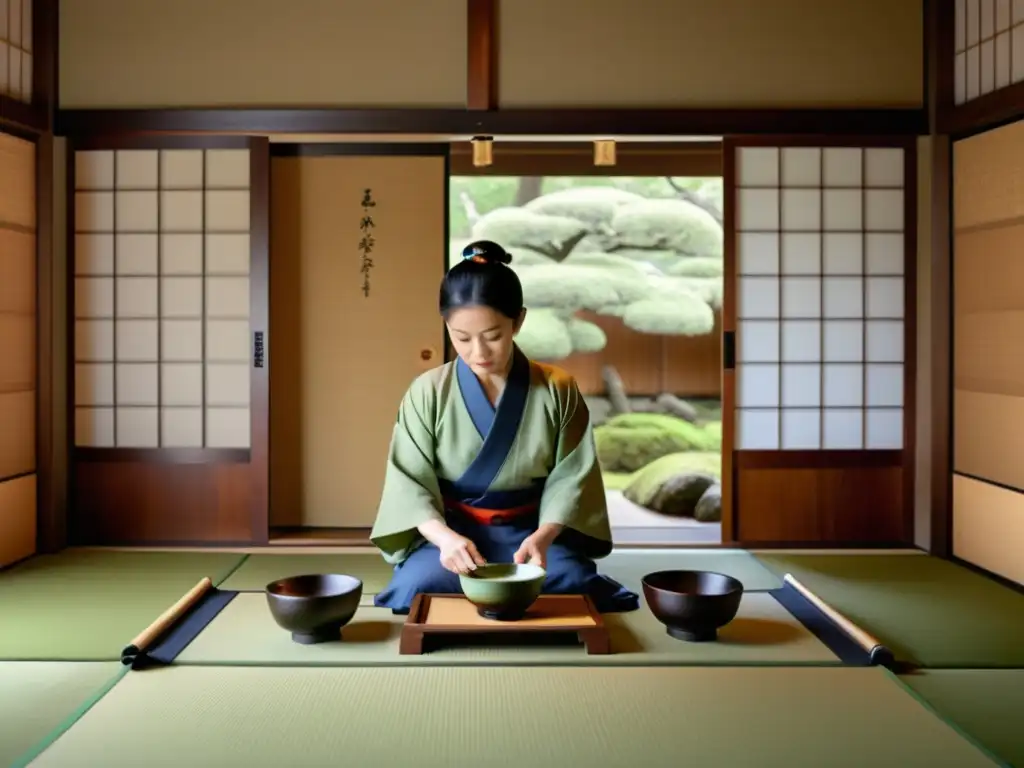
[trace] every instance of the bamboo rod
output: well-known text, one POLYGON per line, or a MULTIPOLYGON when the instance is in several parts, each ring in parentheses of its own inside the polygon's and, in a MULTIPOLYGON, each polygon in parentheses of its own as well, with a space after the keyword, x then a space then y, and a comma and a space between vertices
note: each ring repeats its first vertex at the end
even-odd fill
POLYGON ((894 661, 894 657, 891 651, 880 640, 858 626, 811 591, 791 574, 786 573, 783 580, 799 592, 806 599, 842 630, 867 653, 872 663, 889 667, 894 661))
POLYGON ((205 577, 162 614, 149 626, 136 636, 122 655, 134 655, 146 650, 152 642, 171 626, 213 587, 212 581, 209 577, 205 577))

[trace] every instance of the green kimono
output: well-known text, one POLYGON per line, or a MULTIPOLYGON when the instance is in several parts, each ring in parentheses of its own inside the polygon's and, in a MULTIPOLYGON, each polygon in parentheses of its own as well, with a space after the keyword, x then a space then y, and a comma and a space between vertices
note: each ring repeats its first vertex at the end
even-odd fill
MULTIPOLYGON (((606 556, 612 547, 605 493, 588 409, 573 377, 557 368, 527 360, 517 348, 506 387, 496 407, 492 406, 473 372, 459 359, 417 377, 403 398, 392 437, 383 493, 371 538, 387 561, 397 565, 392 593, 402 585, 395 584, 413 556, 424 557, 424 566, 433 570, 422 578, 431 583, 448 579, 425 559, 438 557, 436 548, 425 543, 416 526, 435 518, 474 541, 488 562, 509 562, 518 545, 542 523, 558 523, 564 529, 547 556, 550 591, 625 591, 615 582, 598 586, 589 582, 600 577, 590 559, 606 556), (533 518, 513 518, 508 525, 483 525, 461 517, 458 505, 490 510, 506 510, 531 505, 538 506, 533 518)), ((377 603, 403 608, 414 584, 405 584, 395 606, 387 591, 378 596, 377 603)), ((626 591, 628 601, 637 597, 626 591)))

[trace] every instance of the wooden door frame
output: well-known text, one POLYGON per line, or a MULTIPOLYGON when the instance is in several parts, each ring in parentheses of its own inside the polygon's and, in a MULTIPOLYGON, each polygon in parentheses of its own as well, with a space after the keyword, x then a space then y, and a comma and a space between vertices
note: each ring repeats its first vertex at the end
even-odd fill
MULTIPOLYGON (((727 142, 710 139, 701 141, 618 142, 616 166, 594 166, 591 141, 535 142, 503 143, 491 166, 477 167, 472 164, 470 143, 455 143, 453 151, 453 174, 463 176, 524 176, 528 175, 613 177, 618 176, 643 176, 718 177, 723 183, 723 297, 720 340, 722 355, 720 400, 722 409, 721 466, 722 509, 720 543, 700 543, 703 548, 733 546, 734 530, 733 487, 726 479, 731 476, 735 440, 734 417, 726 399, 734 373, 726 364, 733 335, 726 320, 735 287, 729 211, 733 209, 735 191, 726 181, 732 172, 732 154, 726 150, 727 142)), ((680 546, 670 543, 656 546, 680 546)))

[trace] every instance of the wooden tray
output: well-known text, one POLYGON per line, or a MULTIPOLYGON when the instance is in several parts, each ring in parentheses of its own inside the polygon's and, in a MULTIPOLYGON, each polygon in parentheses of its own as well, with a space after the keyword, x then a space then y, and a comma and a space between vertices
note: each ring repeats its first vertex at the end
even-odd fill
POLYGON ((404 655, 419 655, 423 653, 425 636, 440 638, 456 635, 486 635, 540 633, 576 634, 588 654, 611 654, 609 634, 601 616, 588 595, 541 595, 531 607, 524 619, 506 622, 487 619, 478 615, 476 607, 462 595, 445 595, 421 594, 416 596, 401 633, 399 654, 404 655))

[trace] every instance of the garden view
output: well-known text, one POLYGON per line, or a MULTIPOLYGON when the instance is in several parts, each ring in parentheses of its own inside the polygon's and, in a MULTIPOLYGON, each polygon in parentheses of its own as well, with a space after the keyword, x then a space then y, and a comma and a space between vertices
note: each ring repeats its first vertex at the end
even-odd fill
POLYGON ((614 527, 686 529, 682 541, 720 541, 721 404, 720 317, 723 288, 722 186, 720 178, 616 177, 527 177, 463 176, 450 179, 451 263, 471 239, 494 240, 508 249, 524 288, 527 317, 517 342, 528 357, 563 367, 574 375, 589 403, 614 527))

